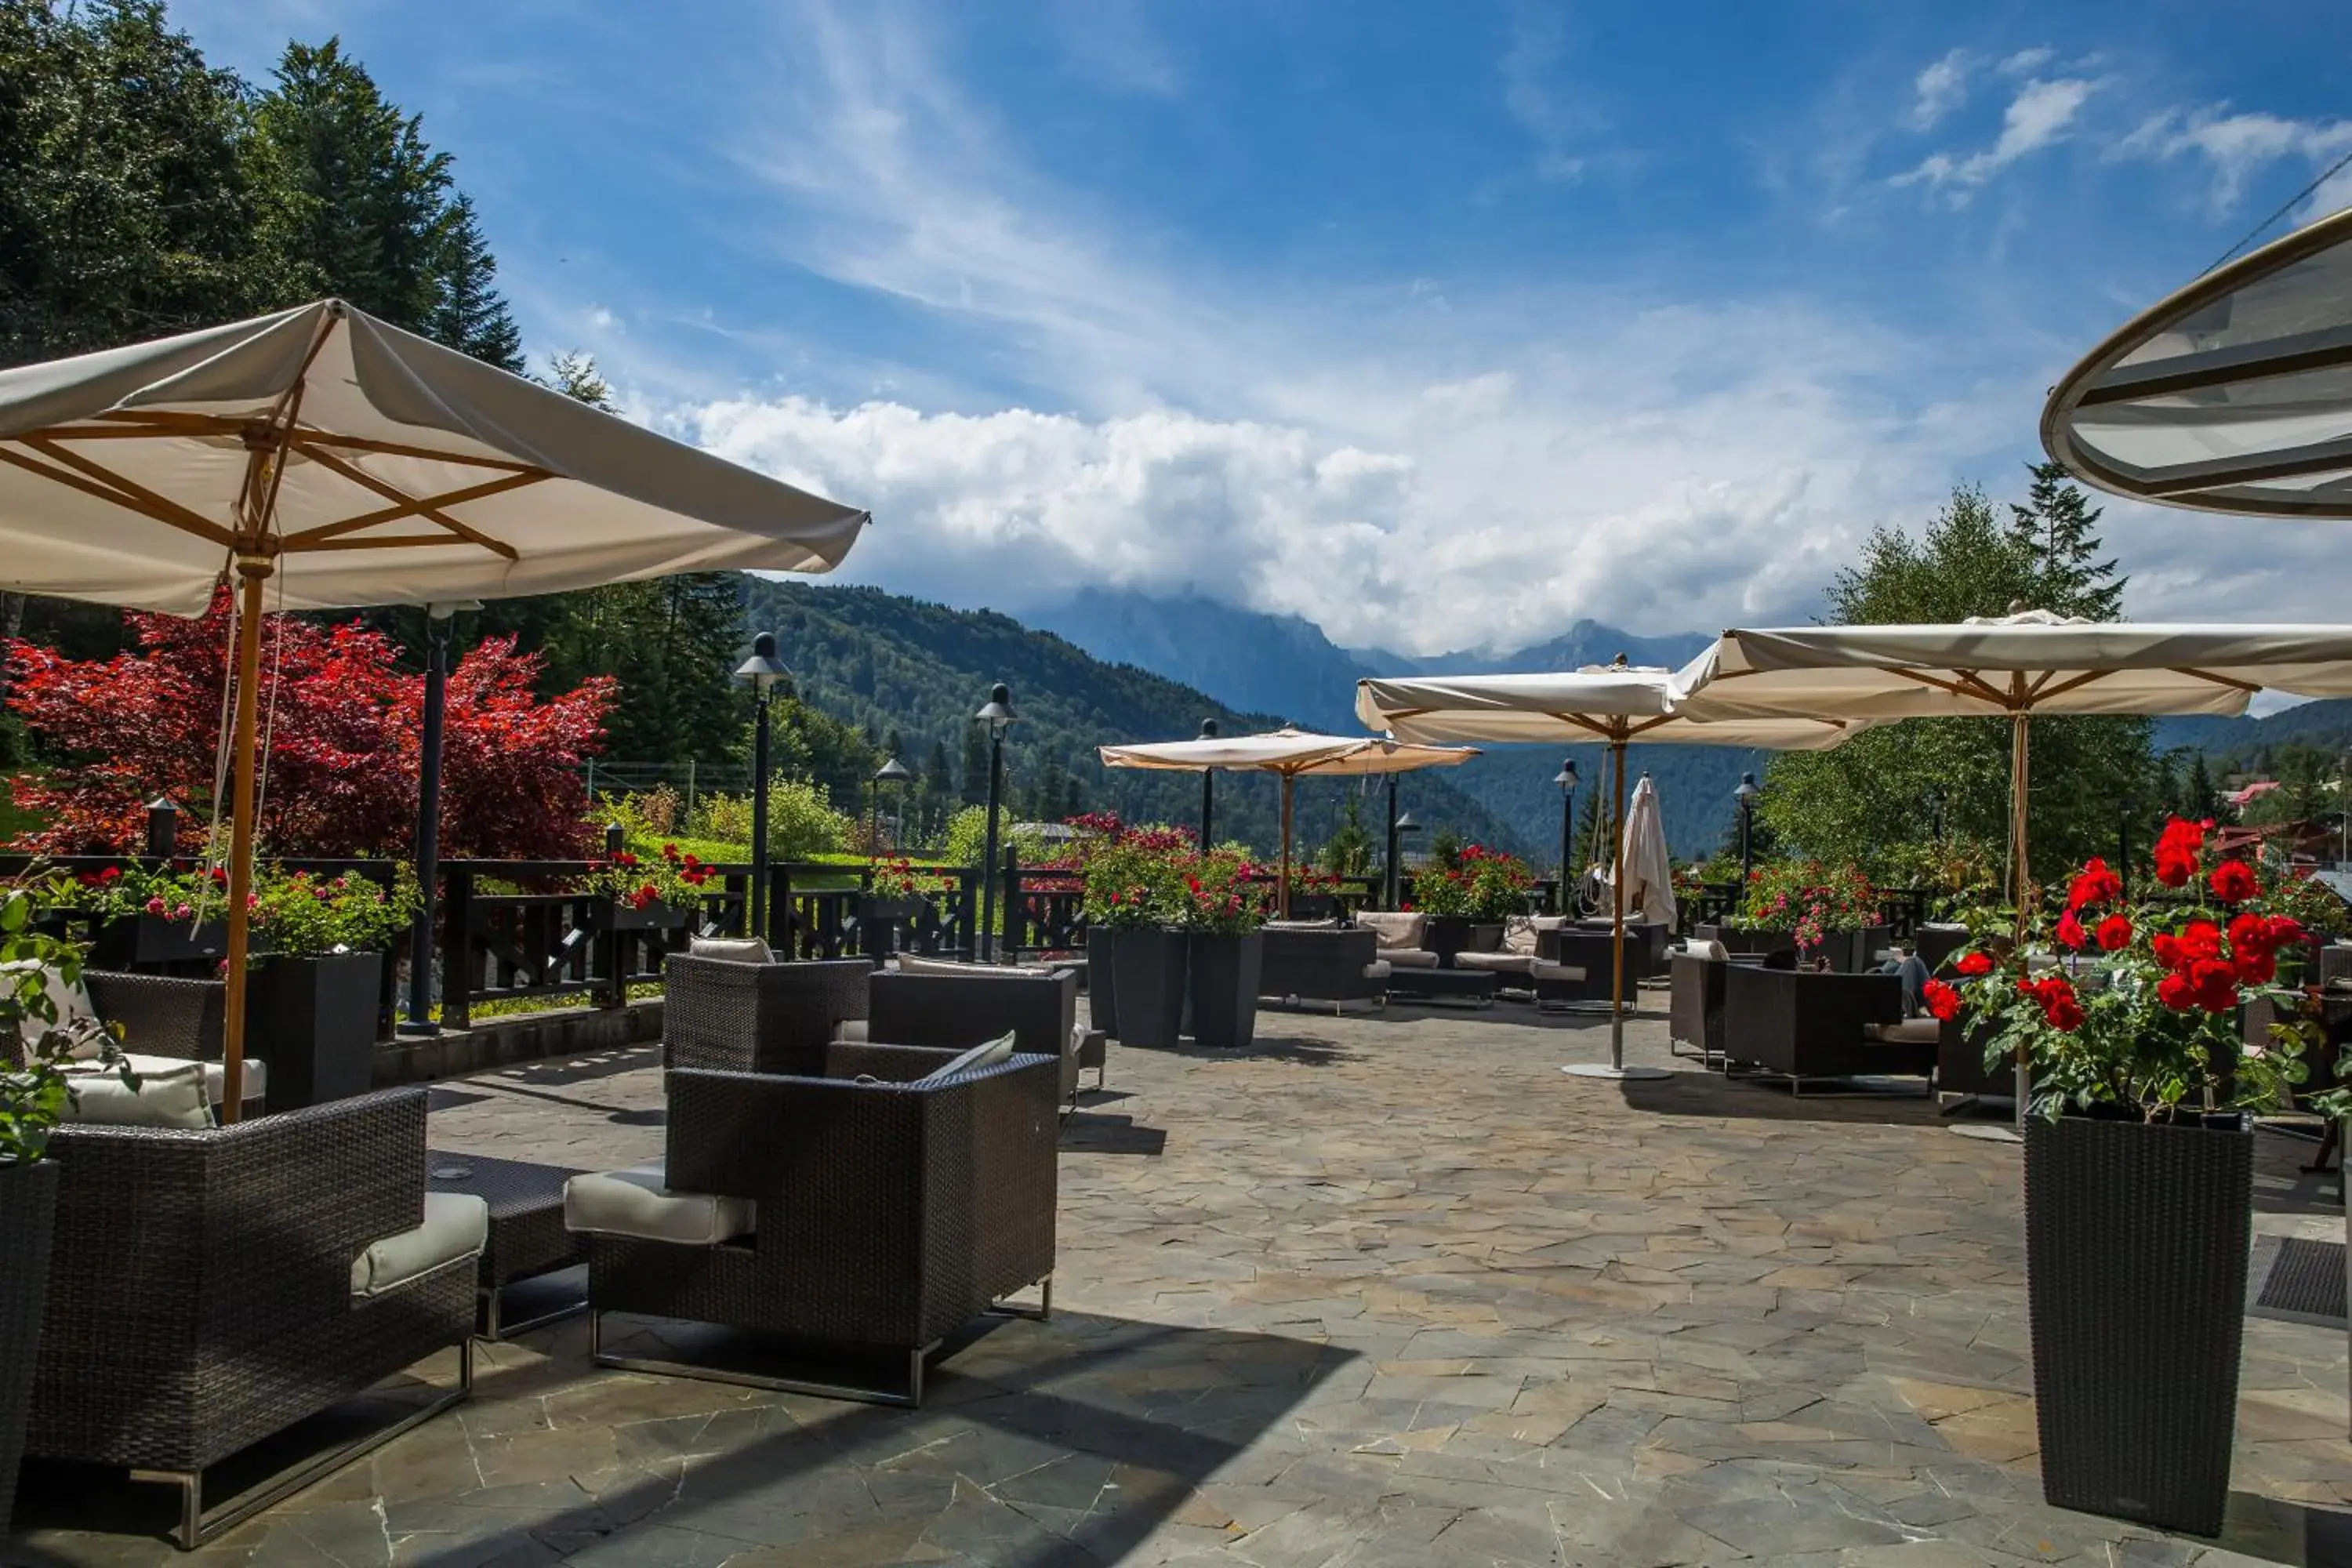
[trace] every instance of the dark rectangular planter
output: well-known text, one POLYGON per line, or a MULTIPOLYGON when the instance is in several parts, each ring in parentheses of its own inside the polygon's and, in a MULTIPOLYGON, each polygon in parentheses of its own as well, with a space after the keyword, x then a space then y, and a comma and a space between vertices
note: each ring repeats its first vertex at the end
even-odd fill
POLYGON ((59 1170, 54 1162, 37 1161, 26 1165, 0 1166, 0 1237, 5 1242, 5 1264, 0 1267, 0 1537, 9 1531, 44 1318, 59 1170))
POLYGON ((1088 930, 1086 951, 1087 961, 1085 983, 1091 1026, 1117 1038, 1117 996, 1115 952, 1117 941, 1123 933, 1110 930, 1088 930))
POLYGON ((1116 1016, 1118 1040, 1126 1046, 1156 1047, 1175 1046, 1179 1041, 1185 999, 1186 933, 1176 930, 1145 929, 1118 931, 1112 954, 1118 999, 1116 1016))
POLYGON ((857 907, 857 931, 860 954, 881 961, 900 950, 907 922, 914 917, 921 902, 913 897, 900 898, 866 894, 860 897, 857 907))
POLYGON ((1188 981, 1192 1033, 1199 1046, 1219 1048, 1244 1048, 1253 1043, 1258 991, 1263 973, 1264 939, 1261 933, 1234 934, 1193 932, 1190 940, 1188 981))
POLYGON ((1720 924, 1700 924, 1694 929, 1697 940, 1720 942, 1727 955, 1768 955, 1775 952, 1794 952, 1796 947, 1793 931, 1787 930, 1744 930, 1720 924))
POLYGON ((268 959, 252 973, 248 984, 248 1052, 268 1064, 267 1099, 272 1111, 327 1102, 366 1092, 372 1088, 383 954, 363 952, 268 959))
POLYGON ((631 931, 681 929, 687 924, 691 911, 657 900, 641 910, 623 901, 589 898, 581 900, 575 913, 576 923, 588 930, 631 931))
POLYGON ((1834 971, 1853 973, 1867 973, 1877 964, 1877 952, 1887 948, 1893 937, 1892 927, 1873 924, 1854 931, 1828 932, 1824 947, 1834 971))
POLYGON ((2053 1505, 2209 1537, 2220 1533, 2228 1495, 2250 1246, 2252 1132, 2242 1123, 2227 1128, 2064 1117, 2053 1124, 2037 1117, 2028 1123, 2024 1164, 2030 1324, 2044 1497, 2053 1505))
POLYGON ((141 964, 154 964, 217 959, 226 952, 227 932, 226 921, 177 921, 143 912, 129 919, 110 921, 96 931, 91 960, 97 967, 123 969, 141 964))
POLYGON ((1474 940, 1475 923, 1469 917, 1433 915, 1425 918, 1423 943, 1427 950, 1435 953, 1441 967, 1453 967, 1456 954, 1464 951, 1477 951, 1474 940))

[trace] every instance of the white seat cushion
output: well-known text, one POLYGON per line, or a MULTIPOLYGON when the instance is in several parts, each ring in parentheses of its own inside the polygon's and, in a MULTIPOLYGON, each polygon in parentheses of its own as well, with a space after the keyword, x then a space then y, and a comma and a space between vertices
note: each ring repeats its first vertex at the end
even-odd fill
POLYGON ((999 1065, 1010 1059, 1017 1037, 1015 1032, 1008 1031, 999 1037, 971 1048, 925 1076, 918 1083, 938 1083, 959 1075, 999 1065))
POLYGON ((1010 978, 1032 978, 1053 975, 1059 971, 1039 966, 970 963, 904 954, 898 956, 898 973, 908 975, 931 975, 953 977, 1010 978))
POLYGON ((485 1199, 471 1194, 428 1191, 424 1195, 424 1219, 417 1227, 373 1241, 352 1260, 350 1287, 354 1297, 373 1297, 388 1293, 452 1263, 478 1257, 488 1241, 488 1213, 485 1199))
POLYGON ((1865 1023, 1862 1030, 1865 1039, 1882 1043, 1923 1044, 1938 1044, 1941 1032, 1940 1022, 1931 1017, 1906 1019, 1895 1024, 1865 1023))
POLYGON ((1531 977, 1537 980, 1567 983, 1582 983, 1587 977, 1587 970, 1582 966, 1554 963, 1538 961, 1530 967, 1531 977))
POLYGON ((1269 931, 1331 931, 1340 929, 1340 923, 1335 917, 1320 920, 1297 920, 1287 921, 1275 920, 1265 921, 1262 929, 1269 931))
POLYGON ((68 1071, 69 1094, 60 1121, 110 1126, 186 1129, 211 1127, 214 1121, 201 1063, 175 1061, 168 1070, 142 1072, 139 1089, 135 1091, 110 1068, 68 1071))
MULTIPOLYGON (((218 1061, 194 1063, 183 1058, 125 1051, 121 1058, 141 1078, 168 1075, 201 1066, 205 1094, 211 1104, 219 1105, 225 1091, 226 1065, 218 1061)), ((267 1096, 267 1064, 262 1058, 247 1058, 243 1062, 242 1100, 265 1100, 267 1096)), ((71 1077, 91 1072, 103 1077, 108 1070, 93 1063, 89 1068, 73 1069, 71 1077)))
POLYGON ((43 990, 55 1010, 55 1020, 44 1021, 27 1014, 18 1025, 26 1047, 36 1046, 46 1032, 53 1028, 81 1037, 68 1053, 71 1059, 94 1060, 103 1049, 104 1039, 96 1027, 98 1018, 85 985, 81 982, 67 983, 58 970, 28 959, 0 963, 0 976, 9 979, 26 971, 39 971, 43 977, 43 990))
POLYGON ((1728 957, 1727 950, 1720 941, 1713 940, 1699 941, 1695 939, 1686 942, 1684 950, 1686 955, 1695 958, 1717 962, 1727 961, 1728 957))
POLYGON ((745 1198, 672 1192, 664 1186, 664 1163, 657 1161, 628 1170, 572 1176, 564 1188, 565 1225, 571 1231, 607 1234, 688 1245, 715 1245, 751 1232, 756 1221, 756 1204, 745 1198))
POLYGON ((869 1025, 867 1020, 861 1019, 838 1020, 834 1028, 832 1038, 835 1043, 867 1043, 869 1039, 869 1025))
POLYGON ((1425 932, 1426 923, 1425 916, 1418 912, 1361 911, 1356 915, 1356 924, 1375 933, 1377 949, 1385 956, 1393 949, 1418 949, 1425 932))
POLYGON ((1464 951, 1456 955, 1455 963, 1459 968, 1507 974, 1529 974, 1538 960, 1530 952, 1486 952, 1464 951))
POLYGON ((690 942, 689 956, 724 962, 766 964, 775 962, 772 952, 765 941, 758 937, 727 938, 695 936, 690 942))
POLYGON ((1398 968, 1438 968, 1438 956, 1435 952, 1416 948, 1378 948, 1379 956, 1398 968))
POLYGON ((1385 981, 1391 977, 1393 971, 1392 965, 1387 960, 1376 960, 1364 965, 1362 973, 1365 979, 1374 981, 1385 981))

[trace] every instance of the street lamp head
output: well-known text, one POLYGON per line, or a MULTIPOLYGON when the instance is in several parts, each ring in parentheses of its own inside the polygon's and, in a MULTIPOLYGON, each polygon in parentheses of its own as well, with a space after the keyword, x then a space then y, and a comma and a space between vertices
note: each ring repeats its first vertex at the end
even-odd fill
POLYGON ((778 683, 789 685, 793 679, 793 671, 776 658, 776 646, 773 634, 762 631, 754 637, 751 656, 737 668, 736 675, 751 683, 754 690, 764 698, 778 683))
POLYGON ((1395 831, 1401 834, 1421 831, 1421 826, 1408 811, 1396 817, 1395 831))
POLYGON ((1743 810, 1750 809, 1760 792, 1752 773, 1744 773, 1734 793, 1736 800, 1743 810))
POLYGON ((876 784, 895 783, 902 784, 911 780, 915 775, 894 755, 887 760, 871 777, 876 784))
POLYGON ((430 601, 425 606, 426 616, 432 621, 445 622, 457 614, 481 610, 485 605, 478 600, 430 601))
POLYGON ((1019 718, 1011 706, 1008 685, 1000 682, 992 686, 988 702, 973 716, 975 721, 987 725, 994 735, 1001 737, 1008 727, 1019 718))
POLYGON ((1571 793, 1579 786, 1580 779, 1574 760, 1570 758, 1564 761, 1562 767, 1552 782, 1561 789, 1564 794, 1571 793))
POLYGON ((1198 737, 1204 740, 1216 738, 1219 733, 1218 722, 1213 717, 1202 720, 1198 737))

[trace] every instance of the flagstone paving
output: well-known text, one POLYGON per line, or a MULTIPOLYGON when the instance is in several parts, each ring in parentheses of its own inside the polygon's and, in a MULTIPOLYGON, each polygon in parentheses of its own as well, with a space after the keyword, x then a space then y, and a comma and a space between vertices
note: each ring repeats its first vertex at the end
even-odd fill
MULTIPOLYGON (((1567 1079, 1556 1067, 1605 1053, 1605 1026, 1505 1006, 1488 1012, 1267 1016, 1247 1055, 1112 1051, 1110 1093, 1093 1096, 1066 1134, 1055 1319, 982 1331, 938 1365, 928 1406, 909 1413, 586 1367, 580 1322, 482 1350, 477 1398, 191 1559, 130 1531, 163 1528, 136 1494, 113 1492, 111 1533, 37 1530, 9 1563, 604 1564, 811 1568, 888 1563, 1054 1568, 1110 1563, 1211 1568, 1443 1568, 1475 1564, 2352 1562, 2345 1334, 2249 1319, 2231 1526, 2221 1544, 2171 1539, 2040 1502, 2014 1149, 1949 1136, 1922 1100, 1790 1099, 1672 1062, 1654 1018, 1631 1027, 1632 1057, 1683 1069, 1661 1085, 1567 1079)), ((644 1050, 523 1068, 436 1088, 435 1145, 562 1164, 621 1166, 661 1151, 659 1076, 644 1050)), ((2263 1139, 2265 1226, 2340 1236, 2319 1185, 2294 1172, 2306 1146, 2263 1139)), ((45 1489, 33 1511, 92 1522, 89 1499, 45 1489)))

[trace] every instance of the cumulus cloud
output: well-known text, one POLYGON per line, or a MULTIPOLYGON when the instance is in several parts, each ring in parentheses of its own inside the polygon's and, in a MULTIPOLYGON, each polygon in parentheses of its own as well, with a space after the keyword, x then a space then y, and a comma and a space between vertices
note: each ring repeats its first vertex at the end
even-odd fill
MULTIPOLYGON (((2212 174, 2211 206, 2218 214, 2237 206, 2249 182, 2283 160, 2311 165, 2314 173, 2352 150, 2352 120, 2300 120, 2260 112, 2231 112, 2226 103, 2193 109, 2172 108, 2147 118, 2114 149, 2116 156, 2168 162, 2187 156, 2203 163, 2212 174)), ((2323 184, 2296 221, 2307 221, 2352 204, 2352 170, 2347 168, 2323 184)))
POLYGON ((1896 185, 1923 184, 1930 187, 1952 187, 1961 190, 1979 185, 2021 159, 2060 140, 2099 84, 2083 78, 2028 80, 2011 101, 2005 112, 2001 133, 1991 147, 1962 157, 1938 152, 1892 181, 1896 185))

